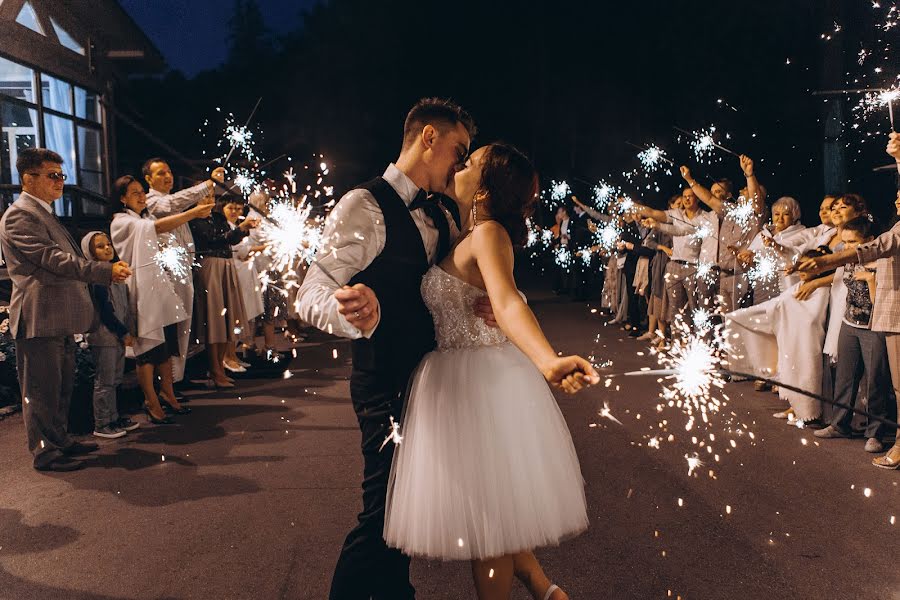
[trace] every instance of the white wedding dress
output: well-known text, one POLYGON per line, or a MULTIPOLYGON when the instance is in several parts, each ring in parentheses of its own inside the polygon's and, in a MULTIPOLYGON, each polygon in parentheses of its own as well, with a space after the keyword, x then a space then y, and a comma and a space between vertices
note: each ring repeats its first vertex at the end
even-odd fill
POLYGON ((387 494, 384 537, 388 545, 410 555, 459 560, 482 559, 557 543, 588 528, 582 473, 567 424, 543 376, 530 360, 497 329, 489 327, 473 313, 472 303, 486 293, 434 266, 424 275, 421 293, 434 319, 438 349, 425 356, 414 375, 401 424, 402 441, 396 449, 387 494))

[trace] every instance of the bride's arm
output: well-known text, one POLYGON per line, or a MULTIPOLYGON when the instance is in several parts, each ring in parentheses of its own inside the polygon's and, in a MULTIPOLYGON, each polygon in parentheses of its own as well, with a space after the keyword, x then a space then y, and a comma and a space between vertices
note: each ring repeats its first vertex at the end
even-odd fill
POLYGON ((592 384, 599 381, 598 375, 586 360, 578 356, 558 357, 544 335, 534 315, 520 295, 515 284, 513 273, 514 257, 512 243, 505 229, 496 222, 488 221, 475 228, 472 234, 472 252, 486 288, 497 323, 507 337, 534 363, 549 382, 563 387, 567 392, 579 390, 582 379, 592 384))

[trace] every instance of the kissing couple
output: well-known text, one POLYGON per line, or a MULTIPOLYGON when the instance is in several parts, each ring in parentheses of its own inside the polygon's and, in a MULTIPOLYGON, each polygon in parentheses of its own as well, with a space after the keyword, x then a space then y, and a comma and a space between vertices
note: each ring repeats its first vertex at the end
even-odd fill
POLYGON ((546 577, 532 550, 576 535, 587 528, 584 482, 569 430, 548 384, 572 394, 600 380, 590 363, 580 356, 557 356, 513 280, 514 246, 525 241, 527 219, 537 202, 538 176, 528 157, 510 145, 494 142, 469 153, 476 126, 468 113, 450 100, 426 97, 414 105, 405 119, 400 156, 382 175, 346 193, 329 214, 324 233, 327 242, 299 289, 296 304, 301 318, 328 332, 352 339, 351 397, 361 430, 364 465, 363 509, 344 543, 331 583, 330 600, 404 600, 416 597, 409 578, 410 556, 470 561, 478 599, 509 599, 514 578, 519 578, 536 600, 564 600, 569 597, 546 577), (398 423, 402 423, 402 443, 394 444, 398 423))

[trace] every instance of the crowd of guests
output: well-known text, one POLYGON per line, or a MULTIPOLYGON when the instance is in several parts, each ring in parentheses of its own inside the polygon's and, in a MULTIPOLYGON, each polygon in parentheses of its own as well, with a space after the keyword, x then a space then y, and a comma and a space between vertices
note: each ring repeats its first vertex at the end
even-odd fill
MULTIPOLYGON (((738 191, 727 178, 703 185, 686 166, 679 169, 685 185, 662 210, 622 197, 601 212, 572 197, 572 206, 560 207, 553 231, 556 248, 565 248, 574 258, 556 275, 557 290, 582 300, 593 279, 602 279, 601 305, 628 334, 663 349, 676 336, 701 334, 711 323, 721 322, 727 346, 724 362, 734 380, 754 378, 757 391, 773 391, 786 405, 772 416, 802 427, 815 427, 814 436, 823 439, 863 437, 865 451, 880 454, 896 431, 884 422, 896 422, 900 364, 900 223, 885 232, 875 220, 865 199, 854 193, 826 196, 821 203, 816 227, 801 225, 800 203, 786 195, 767 205, 767 189, 757 180, 752 158, 739 157, 745 183, 738 191), (614 221, 619 236, 612 249, 585 232, 595 232, 614 221)), ((885 455, 874 458, 873 465, 891 469, 900 468, 900 444, 895 443, 885 455)), ((886 151, 900 163, 900 134, 891 133, 886 151)), ((900 190, 893 211, 900 217, 900 190)))
POLYGON ((71 458, 97 449, 97 445, 74 441, 66 429, 74 375, 74 335, 83 334, 95 361, 94 396, 94 436, 116 439, 141 426, 137 421, 118 413, 116 391, 123 378, 126 358, 133 358, 148 422, 158 425, 172 425, 178 416, 190 414, 186 398, 176 390, 193 376, 185 368, 188 357, 203 346, 207 365, 195 382, 218 390, 236 387, 230 373, 245 372, 250 365, 238 353, 255 353, 261 360, 278 359, 276 326, 287 325, 294 341, 302 338, 301 325, 289 309, 292 304, 284 291, 260 283, 260 273, 269 273, 269 281, 276 278, 257 225, 266 217, 269 197, 264 188, 253 193, 247 206, 241 194, 229 193, 222 167, 212 171, 210 179, 173 194, 174 177, 167 161, 158 157, 145 161, 140 178, 128 174, 115 180, 109 200, 114 212, 107 231, 90 231, 77 243, 56 217, 51 206, 63 193, 63 159, 51 150, 37 148, 20 151, 16 166, 22 182, 22 193, 0 220, 0 246, 13 286, 10 308, 10 332, 15 340, 24 419, 35 469, 65 471, 81 468, 84 464, 71 458))

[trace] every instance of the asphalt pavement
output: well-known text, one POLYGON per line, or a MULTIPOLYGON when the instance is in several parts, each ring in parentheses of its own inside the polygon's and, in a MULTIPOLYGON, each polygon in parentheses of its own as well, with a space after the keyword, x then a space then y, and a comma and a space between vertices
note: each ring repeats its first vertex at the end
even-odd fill
MULTIPOLYGON (((280 377, 241 379, 236 393, 192 391, 192 413, 171 427, 145 426, 121 440, 104 441, 86 470, 62 474, 38 473, 31 468, 20 414, 0 422, 0 598, 86 600, 179 599, 325 599, 339 548, 360 507, 361 462, 358 431, 348 392, 349 344, 345 341, 318 333, 303 343, 280 377)), ((900 472, 874 469, 861 440, 821 440, 770 415, 783 407, 773 394, 755 392, 749 383, 728 384, 717 396, 723 405, 704 422, 697 417, 689 430, 685 407, 660 401, 658 376, 616 377, 575 397, 557 395, 581 460, 591 521, 589 531, 556 547, 536 551, 548 575, 575 599, 847 599, 900 600, 900 552, 891 550, 900 530, 900 472)), ((606 375, 658 366, 646 346, 627 337, 588 305, 537 290, 528 292, 532 305, 553 345, 561 352, 593 355, 606 375)), ((412 578, 421 599, 473 598, 468 564, 414 560, 412 578)), ((517 600, 529 597, 519 586, 513 596, 517 600)))

